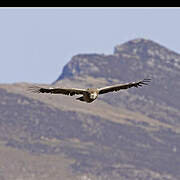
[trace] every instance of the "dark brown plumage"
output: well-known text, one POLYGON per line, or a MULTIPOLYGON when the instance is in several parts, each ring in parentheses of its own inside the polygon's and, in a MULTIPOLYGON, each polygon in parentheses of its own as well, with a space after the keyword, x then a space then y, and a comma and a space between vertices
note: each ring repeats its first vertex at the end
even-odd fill
POLYGON ((30 91, 34 93, 45 93, 58 94, 71 95, 69 96, 78 95, 84 95, 75 99, 82 101, 89 103, 90 103, 94 101, 98 96, 99 95, 115 91, 118 91, 122 89, 127 89, 132 87, 136 87, 136 88, 140 87, 144 85, 148 85, 148 83, 152 80, 150 79, 145 79, 140 81, 128 83, 123 84, 119 84, 111 86, 109 86, 101 88, 90 88, 86 89, 68 88, 44 88, 37 86, 33 86, 29 88, 30 91))

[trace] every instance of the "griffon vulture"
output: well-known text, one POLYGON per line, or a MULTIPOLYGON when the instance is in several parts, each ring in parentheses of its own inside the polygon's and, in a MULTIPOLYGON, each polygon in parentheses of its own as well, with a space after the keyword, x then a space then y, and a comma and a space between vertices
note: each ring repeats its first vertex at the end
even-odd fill
POLYGON ((80 97, 76 98, 77 100, 84 101, 88 103, 90 103, 94 101, 98 96, 99 95, 104 94, 109 92, 118 91, 122 89, 126 89, 130 88, 135 87, 137 88, 142 86, 143 85, 148 85, 148 83, 152 80, 150 79, 144 79, 144 80, 122 84, 117 84, 112 86, 108 86, 100 88, 89 88, 85 89, 71 88, 45 88, 37 86, 33 86, 29 88, 30 91, 36 93, 47 93, 56 94, 71 95, 69 96, 78 95, 83 95, 80 97))

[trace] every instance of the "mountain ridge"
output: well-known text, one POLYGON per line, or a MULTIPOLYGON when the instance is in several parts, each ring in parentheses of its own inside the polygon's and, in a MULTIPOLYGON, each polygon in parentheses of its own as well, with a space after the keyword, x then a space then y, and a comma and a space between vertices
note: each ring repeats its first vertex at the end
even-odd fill
MULTIPOLYGON (((137 38, 139 39, 132 40, 124 43, 120 45, 116 45, 114 48, 114 53, 110 55, 98 54, 80 54, 73 56, 71 60, 65 65, 62 73, 56 81, 61 80, 67 77, 72 78, 79 75, 80 72, 80 74, 84 74, 84 72, 81 72, 84 67, 89 70, 90 75, 93 76, 93 72, 95 75, 97 74, 99 65, 98 67, 93 66, 95 60, 96 62, 96 66, 98 62, 102 63, 104 63, 100 65, 102 66, 107 63, 113 59, 121 59, 121 64, 119 65, 123 66, 123 63, 128 63, 123 61, 127 60, 128 62, 128 57, 130 58, 134 58, 134 61, 137 61, 135 65, 139 65, 137 60, 139 55, 144 58, 145 61, 149 60, 148 64, 151 68, 155 65, 156 65, 154 61, 150 61, 149 59, 155 56, 155 58, 157 57, 157 59, 162 61, 167 59, 168 61, 172 60, 173 62, 171 65, 178 69, 180 68, 179 59, 179 54, 163 46, 158 44, 151 40, 147 40, 142 38, 137 38), (91 59, 91 63, 87 63, 88 59, 91 59), (154 47, 157 50, 153 52, 154 47), (178 62, 173 59, 177 59, 178 57, 178 62), (160 58, 156 56, 162 55, 161 56, 160 58)), ((104 72, 102 70, 102 68, 100 72, 104 72)), ((96 75, 98 76, 101 74, 96 75)))

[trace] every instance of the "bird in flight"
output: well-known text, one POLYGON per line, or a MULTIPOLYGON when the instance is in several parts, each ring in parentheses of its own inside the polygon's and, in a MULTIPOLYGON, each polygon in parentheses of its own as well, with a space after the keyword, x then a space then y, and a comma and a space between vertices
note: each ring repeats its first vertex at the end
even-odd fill
POLYGON ((93 102, 98 96, 99 95, 111 92, 117 91, 134 87, 138 88, 144 85, 149 85, 148 83, 152 80, 150 79, 144 79, 144 80, 122 84, 117 84, 112 86, 108 86, 100 88, 89 88, 85 89, 71 88, 42 88, 44 87, 35 86, 29 87, 29 90, 34 93, 47 93, 56 94, 71 95, 69 96, 78 95, 83 95, 80 97, 76 98, 76 100, 83 101, 89 103, 93 102))

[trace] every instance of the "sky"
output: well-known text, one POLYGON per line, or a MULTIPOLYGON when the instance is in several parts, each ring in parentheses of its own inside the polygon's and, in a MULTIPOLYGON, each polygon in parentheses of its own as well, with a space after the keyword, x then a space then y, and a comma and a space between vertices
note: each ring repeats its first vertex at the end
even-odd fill
POLYGON ((19 82, 38 83, 50 84, 56 80, 61 73, 63 68, 71 59, 74 55, 86 53, 112 54, 115 46, 137 38, 144 38, 152 40, 180 54, 180 8, 81 8, 53 8, 0 8, 0 83, 15 83, 19 82))

